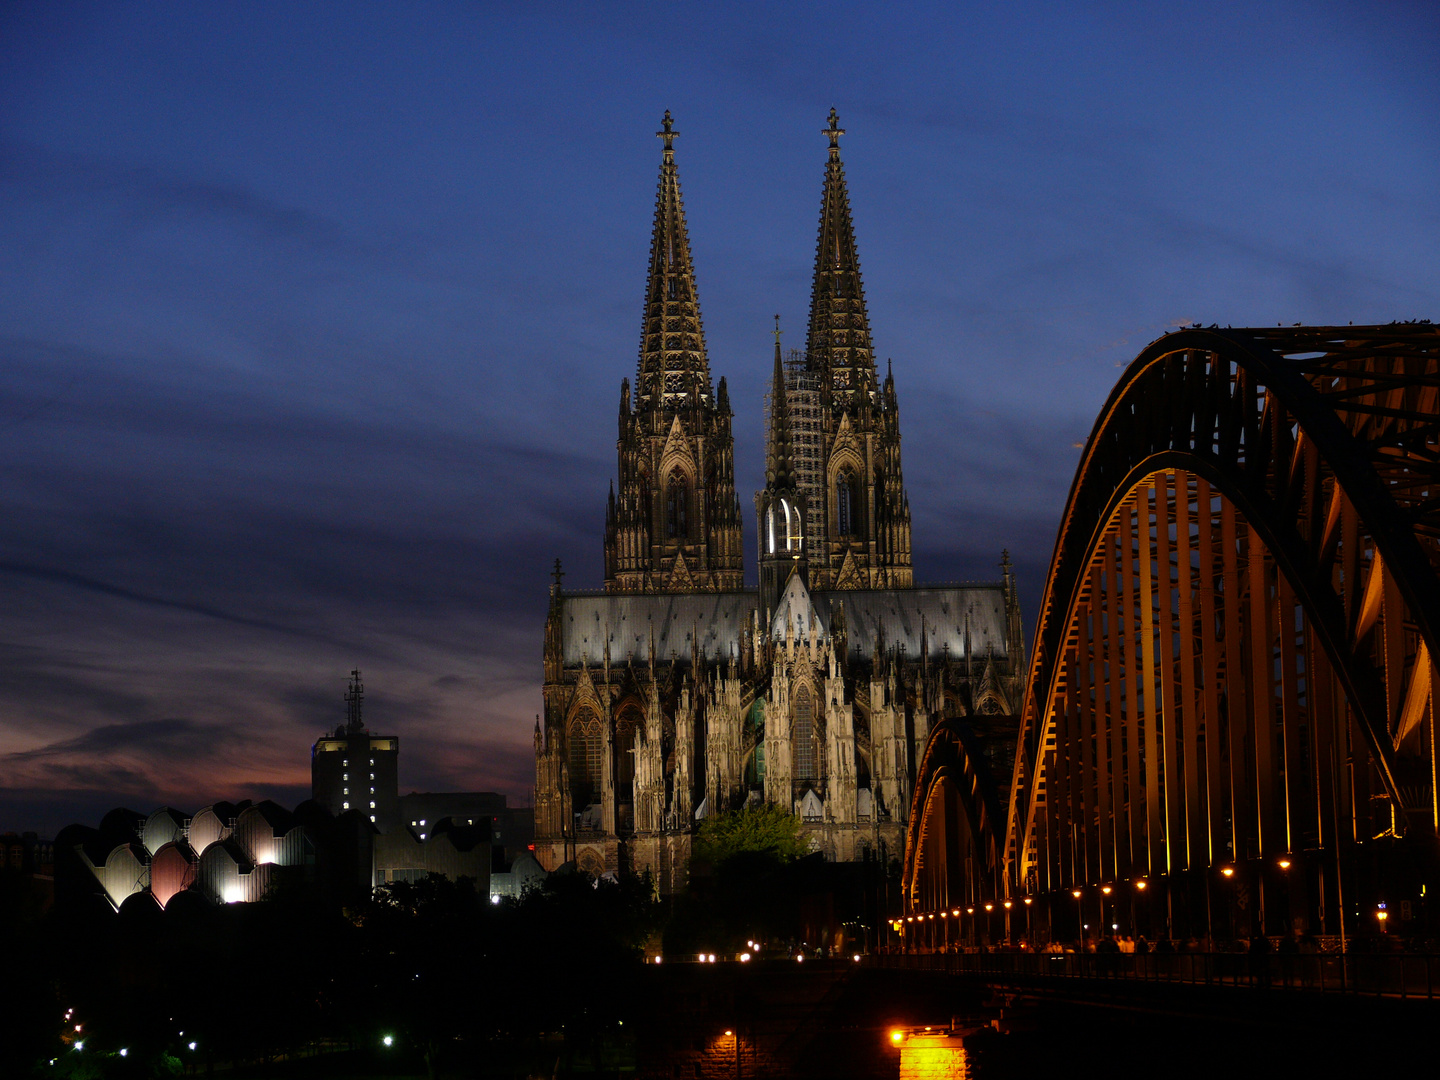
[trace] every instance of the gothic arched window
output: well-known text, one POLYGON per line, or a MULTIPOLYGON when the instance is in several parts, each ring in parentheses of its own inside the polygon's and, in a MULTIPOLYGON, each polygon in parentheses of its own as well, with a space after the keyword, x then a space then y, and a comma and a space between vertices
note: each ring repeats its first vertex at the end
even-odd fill
POLYGON ((857 516, 858 495, 855 489, 854 475, 848 470, 841 472, 837 479, 836 492, 837 522, 837 533, 841 536, 850 536, 859 534, 857 516))
POLYGON ((571 722, 568 734, 569 772, 573 808, 577 813, 586 806, 600 801, 602 743, 599 719, 592 714, 583 713, 571 722))
POLYGON ((794 705, 793 744, 793 757, 794 779, 798 781, 812 781, 818 778, 813 702, 807 688, 801 687, 796 694, 794 705))
POLYGON ((639 713, 632 708, 625 711, 617 722, 614 749, 615 800, 617 813, 617 826, 624 832, 634 828, 633 814, 634 798, 635 756, 637 749, 637 734, 640 721, 639 713))
POLYGON ((689 537, 687 515, 689 494, 684 475, 677 470, 671 474, 667 484, 666 511, 667 535, 671 538, 683 539, 689 537))

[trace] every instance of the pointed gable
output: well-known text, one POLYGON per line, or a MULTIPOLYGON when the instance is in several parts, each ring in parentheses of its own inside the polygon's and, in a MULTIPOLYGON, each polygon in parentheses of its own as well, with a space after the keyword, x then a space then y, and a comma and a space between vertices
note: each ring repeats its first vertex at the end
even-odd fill
POLYGON ((696 583, 690 571, 682 550, 675 555, 671 570, 666 580, 666 589, 672 591, 693 591, 696 587, 696 583))
POLYGON ((860 574, 854 555, 853 550, 847 549, 845 553, 843 562, 835 580, 834 588, 848 590, 865 588, 866 584, 860 574))
POLYGON ((770 630, 772 638, 777 641, 783 641, 788 627, 797 640, 808 637, 811 625, 815 623, 822 633, 823 625, 818 622, 818 616, 809 592, 801 575, 797 573, 792 573, 782 591, 772 614, 770 630))
POLYGON ((662 452, 660 475, 662 482, 677 465, 683 467, 694 483, 698 472, 692 450, 679 416, 673 418, 662 452))

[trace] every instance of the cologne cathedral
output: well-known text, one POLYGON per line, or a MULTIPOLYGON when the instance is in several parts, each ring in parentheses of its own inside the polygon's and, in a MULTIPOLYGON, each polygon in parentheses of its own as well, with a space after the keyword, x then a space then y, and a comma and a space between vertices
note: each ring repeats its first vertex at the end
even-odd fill
POLYGON ((547 870, 571 861, 592 874, 651 871, 663 893, 684 889, 692 835, 707 816, 761 801, 786 807, 801 819, 812 848, 836 861, 901 856, 915 770, 935 720, 961 717, 991 757, 992 776, 1009 777, 1014 720, 1024 669, 1018 598, 1007 558, 999 582, 916 587, 912 571, 910 506, 902 475, 898 399, 893 374, 877 370, 839 141, 844 132, 831 110, 806 348, 782 356, 778 330, 766 409, 765 488, 755 495, 759 589, 744 587, 741 503, 735 487, 731 405, 725 379, 712 383, 674 150, 675 131, 666 112, 636 380, 622 380, 618 417, 618 472, 606 508, 603 591, 564 590, 557 567, 544 631, 544 718, 536 724, 535 847, 547 870))

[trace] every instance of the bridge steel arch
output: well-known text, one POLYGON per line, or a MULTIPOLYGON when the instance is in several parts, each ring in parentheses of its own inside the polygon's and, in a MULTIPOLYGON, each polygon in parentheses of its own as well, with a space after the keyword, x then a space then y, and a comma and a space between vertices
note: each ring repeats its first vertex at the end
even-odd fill
POLYGON ((902 930, 907 944, 943 945, 978 944, 990 938, 991 920, 986 919, 985 904, 990 903, 992 916, 1003 890, 999 854, 1005 812, 984 751, 962 718, 942 718, 930 733, 916 773, 908 821, 902 887, 907 922, 902 930))
POLYGON ((1004 889, 1037 902, 1056 936, 1074 936, 1079 925, 1124 925, 1152 935, 1238 937, 1300 929, 1353 935, 1384 900, 1408 896, 1433 876, 1437 813, 1435 688, 1440 624, 1440 330, 1421 322, 1383 326, 1181 330, 1151 343, 1127 368, 1094 425, 1070 491, 1043 596, 1023 705, 1000 857, 1004 889), (1378 850, 1410 852, 1377 874, 1378 850), (1422 844, 1372 843, 1405 834, 1422 844))

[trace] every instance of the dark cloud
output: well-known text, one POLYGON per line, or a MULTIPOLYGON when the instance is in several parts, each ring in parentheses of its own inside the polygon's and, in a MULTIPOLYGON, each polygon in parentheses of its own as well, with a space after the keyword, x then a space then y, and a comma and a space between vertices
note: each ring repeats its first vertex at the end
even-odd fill
POLYGON ((325 249, 340 249, 350 245, 338 223, 322 216, 273 201, 244 186, 163 172, 152 165, 127 164, 104 157, 70 153, 24 141, 0 139, 0 188, 11 201, 21 199, 68 204, 84 203, 93 210, 99 200, 123 212, 133 225, 154 224, 156 219, 199 216, 222 219, 241 224, 280 241, 299 241, 325 249))
POLYGON ((661 109, 673 108, 713 375, 729 380, 741 502, 762 482, 760 406, 769 370, 770 316, 782 312, 786 346, 802 346, 825 145, 817 130, 832 103, 851 132, 843 142, 877 348, 895 360, 920 579, 994 579, 1001 548, 1010 549, 1031 620, 1081 442, 1123 363, 1179 318, 1230 323, 1435 316, 1440 292, 1430 240, 1440 219, 1440 57, 1424 6, 1388 21, 1359 6, 1282 4, 1265 11, 1168 8, 1143 13, 922 6, 897 21, 860 6, 808 5, 753 11, 636 11, 448 10, 424 19, 311 9, 285 18, 122 6, 51 17, 12 7, 0 13, 0 621, 0 827, 95 819, 112 805, 304 796, 312 739, 343 719, 346 673, 365 671, 367 719, 402 738, 402 788, 497 789, 528 800, 548 565, 562 557, 572 586, 597 586, 619 380, 633 375, 661 109), (1255 40, 1303 41, 1319 83, 1253 60, 1255 40), (1201 20, 1206 76, 1182 76, 1155 56, 1188 56, 1201 20))

